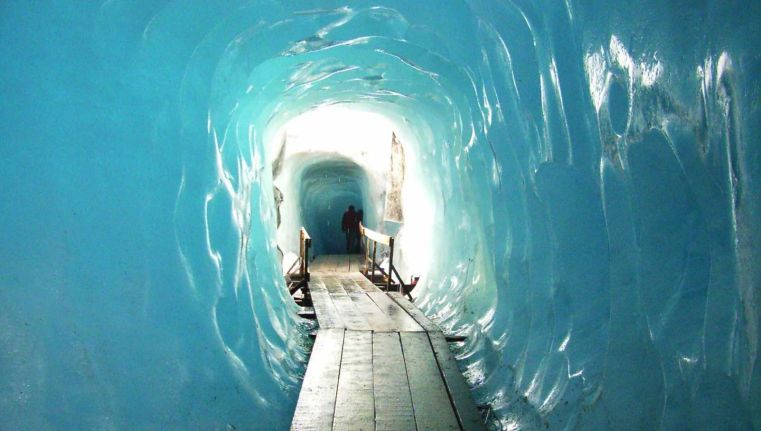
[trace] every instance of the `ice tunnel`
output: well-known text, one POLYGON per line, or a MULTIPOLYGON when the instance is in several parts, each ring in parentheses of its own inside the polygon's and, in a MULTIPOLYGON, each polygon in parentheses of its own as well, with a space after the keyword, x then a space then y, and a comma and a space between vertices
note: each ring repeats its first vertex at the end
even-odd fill
POLYGON ((273 162, 273 180, 280 219, 277 236, 281 253, 298 253, 298 231, 303 225, 312 235, 313 254, 340 254, 346 252, 346 242, 341 229, 342 214, 351 205, 364 212, 366 224, 376 226, 382 218, 385 205, 385 191, 390 163, 390 150, 396 127, 387 117, 362 109, 344 107, 340 105, 329 105, 310 110, 286 122, 274 132, 274 138, 268 140, 268 146, 277 156, 273 162))
MULTIPOLYGON (((402 274, 421 276, 414 303, 448 332, 466 337, 452 346, 488 427, 509 430, 761 430, 761 53, 761 2, 755 0, 655 1, 452 0, 446 1, 109 0, 100 2, 4 0, 0 6, 0 420, 2 430, 267 430, 289 428, 309 352, 311 324, 299 318, 284 285, 281 264, 302 224, 324 233, 347 201, 362 201, 369 226, 397 234, 402 274), (389 221, 384 213, 392 142, 404 147, 403 220, 389 221)), ((341 246, 327 233, 320 247, 341 246)))
POLYGON ((339 254, 346 253, 345 246, 341 233, 341 219, 344 212, 350 206, 356 206, 358 210, 362 208, 358 203, 367 202, 364 198, 363 189, 367 188, 367 180, 359 166, 350 162, 334 159, 312 165, 304 172, 299 195, 301 202, 301 223, 309 232, 313 232, 314 252, 318 254, 339 254))

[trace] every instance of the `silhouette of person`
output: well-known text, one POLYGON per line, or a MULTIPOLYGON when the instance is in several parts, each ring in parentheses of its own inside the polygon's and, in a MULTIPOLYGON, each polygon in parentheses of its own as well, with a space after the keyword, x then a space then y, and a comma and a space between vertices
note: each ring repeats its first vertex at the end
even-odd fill
POLYGON ((352 254, 358 242, 359 230, 359 224, 358 215, 353 205, 350 205, 347 211, 343 214, 341 226, 342 226, 342 230, 346 236, 346 250, 347 254, 352 254))

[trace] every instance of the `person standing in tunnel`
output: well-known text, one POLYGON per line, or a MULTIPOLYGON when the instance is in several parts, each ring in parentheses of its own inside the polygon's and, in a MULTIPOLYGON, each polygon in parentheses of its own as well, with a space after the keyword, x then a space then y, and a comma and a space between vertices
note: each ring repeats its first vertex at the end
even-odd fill
POLYGON ((353 253, 358 240, 359 230, 359 225, 358 216, 353 205, 350 205, 347 211, 343 214, 341 226, 342 226, 342 230, 346 236, 346 250, 347 254, 353 253))

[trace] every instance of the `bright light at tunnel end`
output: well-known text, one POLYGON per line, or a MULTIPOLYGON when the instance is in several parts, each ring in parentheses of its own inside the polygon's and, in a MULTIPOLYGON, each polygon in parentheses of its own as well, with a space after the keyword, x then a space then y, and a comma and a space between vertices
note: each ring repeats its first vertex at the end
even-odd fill
MULTIPOLYGON (((364 211, 367 227, 395 235, 400 252, 394 262, 408 276, 425 274, 431 263, 432 230, 431 221, 435 205, 431 192, 416 168, 418 144, 408 126, 366 106, 354 104, 333 104, 318 106, 285 122, 272 133, 264 134, 273 137, 264 144, 271 163, 280 156, 282 168, 274 179, 275 186, 284 194, 281 208, 282 222, 278 230, 278 243, 285 257, 282 266, 289 267, 293 256, 298 253, 298 230, 304 223, 298 203, 299 187, 305 168, 316 160, 325 161, 347 159, 359 166, 368 178, 367 190, 362 190, 365 203, 357 202, 355 206, 373 208, 373 212, 364 211), (404 147, 405 167, 402 200, 404 219, 402 223, 384 221, 384 206, 391 156, 391 142, 393 133, 404 147)), ((325 195, 326 205, 330 205, 331 196, 325 195)))

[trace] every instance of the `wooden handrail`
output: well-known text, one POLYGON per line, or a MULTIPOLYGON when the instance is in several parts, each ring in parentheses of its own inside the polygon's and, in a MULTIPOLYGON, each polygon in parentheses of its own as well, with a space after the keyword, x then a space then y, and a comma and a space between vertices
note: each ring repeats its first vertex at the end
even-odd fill
POLYGON ((309 262, 309 250, 311 247, 311 238, 303 226, 300 230, 299 251, 299 255, 286 273, 286 278, 288 281, 288 290, 291 295, 300 290, 304 293, 304 297, 309 300, 308 282, 310 281, 309 262), (298 273, 294 273, 294 269, 298 263, 298 273))
POLYGON ((393 237, 374 231, 363 226, 360 221, 360 234, 378 243, 390 246, 393 241, 393 237))
POLYGON ((400 293, 405 294, 404 290, 405 285, 401 277, 393 264, 394 252, 394 237, 380 233, 364 227, 360 221, 360 234, 366 238, 365 249, 365 275, 368 276, 368 269, 370 279, 374 282, 373 278, 377 267, 385 277, 386 290, 389 291, 393 282, 393 274, 397 275, 400 293), (389 269, 387 273, 376 261, 378 243, 389 247, 389 269), (372 257, 370 257, 370 241, 372 244, 372 257))
POLYGON ((300 230, 300 275, 303 281, 309 281, 309 250, 311 247, 311 238, 308 233, 303 226, 300 230))

